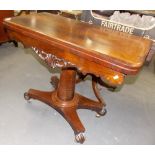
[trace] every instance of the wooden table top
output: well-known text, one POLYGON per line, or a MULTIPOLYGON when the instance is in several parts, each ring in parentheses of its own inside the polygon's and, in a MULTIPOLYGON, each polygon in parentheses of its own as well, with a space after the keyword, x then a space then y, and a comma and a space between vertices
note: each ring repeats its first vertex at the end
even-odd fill
POLYGON ((10 18, 12 19, 6 19, 4 23, 7 26, 15 26, 21 29, 26 32, 30 31, 31 32, 42 35, 49 39, 57 41, 62 44, 69 46, 73 49, 77 49, 79 55, 85 55, 93 57, 94 61, 98 62, 100 61, 104 61, 105 65, 110 63, 116 67, 126 66, 122 72, 126 69, 138 69, 142 66, 149 51, 151 45, 151 41, 141 37, 135 36, 120 32, 118 32, 108 29, 103 28, 78 21, 59 16, 46 13, 40 13, 34 14, 10 18))

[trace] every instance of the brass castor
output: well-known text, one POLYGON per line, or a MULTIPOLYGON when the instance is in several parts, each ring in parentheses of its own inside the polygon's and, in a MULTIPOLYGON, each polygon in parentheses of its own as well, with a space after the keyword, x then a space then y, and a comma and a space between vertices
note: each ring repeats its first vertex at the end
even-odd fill
POLYGON ((81 143, 82 144, 85 140, 85 136, 83 132, 81 132, 77 134, 76 133, 75 138, 76 142, 81 143))
POLYGON ((105 115, 107 112, 107 110, 105 109, 100 110, 102 111, 97 112, 96 117, 100 117, 105 115))
POLYGON ((31 99, 28 94, 29 93, 25 92, 24 95, 25 100, 29 101, 31 99))

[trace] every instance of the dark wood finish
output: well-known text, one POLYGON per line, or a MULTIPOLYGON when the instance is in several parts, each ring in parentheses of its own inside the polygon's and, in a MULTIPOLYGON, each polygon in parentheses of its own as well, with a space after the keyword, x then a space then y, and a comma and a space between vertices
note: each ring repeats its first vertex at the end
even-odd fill
MULTIPOLYGON (((113 14, 115 10, 83 10, 81 17, 81 21, 84 22, 88 22, 86 23, 97 25, 106 28, 112 29, 116 31, 119 31, 127 33, 138 36, 143 36, 145 38, 152 40, 154 43, 155 41, 155 26, 151 25, 153 26, 146 28, 135 27, 127 24, 124 24, 120 22, 116 22, 109 19, 109 16, 113 14)), ((130 12, 134 13, 138 12, 142 14, 146 14, 150 12, 151 14, 151 11, 153 15, 153 11, 151 10, 138 10, 140 11, 132 10, 122 10, 119 12, 130 12)), ((150 63, 155 52, 154 48, 155 44, 152 44, 151 51, 150 50, 149 54, 146 59, 146 63, 150 63)))
POLYGON ((72 100, 74 96, 75 84, 76 75, 76 71, 73 69, 74 70, 63 69, 60 79, 57 92, 58 98, 59 98, 64 101, 72 100), (70 83, 70 85, 67 84, 70 83))
POLYGON ((3 23, 3 20, 6 18, 15 16, 14 15, 14 11, 12 10, 0 10, 0 46, 2 43, 9 42, 13 42, 14 46, 17 47, 18 47, 18 43, 14 40, 9 39, 9 37, 8 37, 6 32, 5 31, 3 23))
POLYGON ((90 109, 96 111, 99 117, 105 114, 105 104, 99 93, 97 86, 98 79, 102 80, 110 86, 114 87, 123 84, 124 76, 130 74, 136 74, 142 66, 148 53, 149 49, 151 45, 151 41, 143 38, 134 36, 119 32, 112 31, 107 29, 100 29, 99 27, 80 22, 55 15, 53 15, 46 13, 40 13, 38 14, 33 14, 25 16, 17 17, 4 21, 4 24, 7 30, 10 39, 14 39, 23 43, 25 47, 31 47, 38 55, 42 59, 51 67, 61 67, 62 69, 60 80, 55 77, 52 78, 55 90, 50 92, 45 92, 37 90, 31 89, 25 94, 25 99, 29 100, 31 98, 39 100, 49 105, 58 111, 63 116, 73 129, 75 133, 75 137, 77 141, 83 143, 84 141, 84 134, 85 129, 78 116, 76 110, 81 108, 84 109, 90 109), (75 85, 78 80, 76 80, 76 74, 80 72, 80 79, 84 79, 87 74, 92 75, 93 79, 92 86, 98 101, 95 101, 85 97, 75 92, 75 85))
POLYGON ((11 17, 15 16, 14 15, 14 11, 12 10, 0 10, 0 43, 6 42, 9 41, 9 40, 4 30, 3 23, 4 18, 11 17))
MULTIPOLYGON (((16 29, 17 32, 20 32, 22 28, 24 35, 27 36, 32 36, 30 37, 39 40, 32 44, 34 46, 38 44, 38 42, 43 40, 42 38, 44 37, 44 41, 47 44, 55 43, 56 48, 59 43, 59 48, 60 52, 57 52, 56 55, 61 58, 65 58, 70 61, 68 57, 62 56, 62 51, 69 54, 74 54, 72 55, 88 59, 88 61, 94 63, 98 62, 98 64, 118 71, 127 74, 133 74, 137 73, 139 69, 142 65, 148 53, 148 50, 150 46, 150 41, 147 40, 140 37, 134 36, 129 35, 124 33, 112 31, 107 29, 100 29, 96 26, 83 23, 69 19, 46 13, 41 14, 34 14, 27 16, 21 16, 17 18, 12 18, 12 20, 5 22, 10 28, 16 29), (45 26, 44 22, 47 23, 45 26), (108 47, 110 43, 110 48, 108 47), (70 49, 70 52, 67 50, 70 49)), ((79 63, 79 59, 77 63, 75 60, 70 60, 75 64, 79 63)), ((24 44, 30 44, 28 41, 24 40, 24 44)), ((49 50, 44 47, 40 48, 45 51, 49 50)), ((21 33, 17 33, 19 40, 21 33)))

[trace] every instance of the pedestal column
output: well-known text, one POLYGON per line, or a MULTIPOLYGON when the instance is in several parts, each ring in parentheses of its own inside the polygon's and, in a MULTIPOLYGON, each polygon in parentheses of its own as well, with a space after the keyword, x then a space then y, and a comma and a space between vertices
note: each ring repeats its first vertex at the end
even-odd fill
POLYGON ((57 95, 60 100, 65 101, 69 101, 73 99, 75 91, 76 74, 76 70, 74 68, 72 69, 63 68, 60 76, 60 79, 57 90, 57 95))

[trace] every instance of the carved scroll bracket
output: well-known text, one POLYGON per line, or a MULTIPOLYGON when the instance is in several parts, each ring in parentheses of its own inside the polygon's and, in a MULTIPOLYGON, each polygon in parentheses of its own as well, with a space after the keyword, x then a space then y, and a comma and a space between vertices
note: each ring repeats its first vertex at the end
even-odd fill
POLYGON ((78 71, 82 73, 85 77, 86 76, 88 72, 89 73, 93 74, 97 77, 100 77, 102 81, 103 81, 109 85, 112 86, 117 86, 122 84, 124 80, 124 75, 119 73, 115 73, 114 71, 110 71, 106 68, 103 69, 102 74, 98 74, 98 72, 90 70, 88 69, 90 68, 85 68, 84 66, 80 67, 79 67, 74 64, 63 59, 61 59, 54 55, 50 53, 47 53, 42 50, 39 49, 35 47, 32 47, 32 48, 39 57, 46 62, 49 66, 53 68, 60 67, 60 68, 65 67, 76 67, 78 71))
POLYGON ((43 60, 51 67, 53 68, 60 67, 60 68, 63 67, 75 67, 75 65, 70 62, 67 61, 63 59, 61 59, 52 54, 44 52, 43 50, 39 50, 38 48, 34 47, 32 47, 33 51, 43 60))

